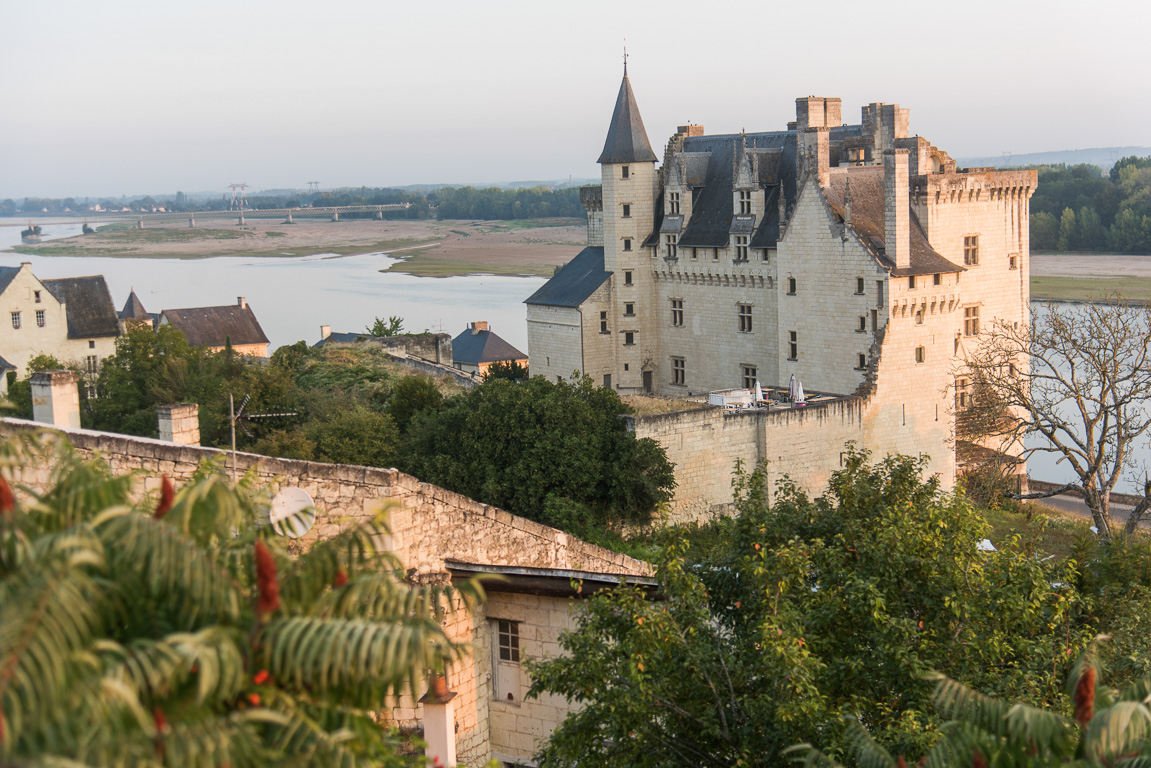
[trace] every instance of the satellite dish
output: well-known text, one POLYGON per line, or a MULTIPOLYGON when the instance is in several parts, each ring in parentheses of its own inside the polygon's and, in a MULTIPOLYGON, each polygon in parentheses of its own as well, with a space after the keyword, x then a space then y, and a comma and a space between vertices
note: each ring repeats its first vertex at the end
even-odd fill
POLYGON ((273 528, 278 534, 292 538, 299 538, 308 533, 314 524, 316 517, 314 501, 308 493, 299 487, 288 487, 283 489, 273 497, 269 520, 273 528))

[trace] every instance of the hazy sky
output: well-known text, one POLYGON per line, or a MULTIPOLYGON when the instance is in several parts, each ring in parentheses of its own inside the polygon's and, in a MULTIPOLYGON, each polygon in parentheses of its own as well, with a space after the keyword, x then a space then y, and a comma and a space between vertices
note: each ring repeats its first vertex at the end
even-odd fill
POLYGON ((860 106, 871 101, 896 102, 911 109, 911 130, 957 157, 1121 145, 1151 145, 1151 100, 1145 39, 1151 12, 1145 3, 979 0, 960 3, 905 2, 599 2, 397 0, 130 2, 126 0, 8 0, 0 8, 0 197, 225 191, 229 182, 247 182, 254 188, 303 188, 313 179, 323 187, 485 182, 598 176, 596 165, 619 84, 622 42, 627 39, 630 78, 652 143, 658 154, 678 123, 701 122, 709 133, 781 129, 794 115, 794 98, 805 95, 841 96, 846 122, 858 123, 860 106))

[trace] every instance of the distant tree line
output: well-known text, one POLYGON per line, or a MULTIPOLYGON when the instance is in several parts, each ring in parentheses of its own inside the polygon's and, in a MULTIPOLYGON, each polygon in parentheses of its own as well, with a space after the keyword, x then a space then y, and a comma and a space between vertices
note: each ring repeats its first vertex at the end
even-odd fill
MULTIPOLYGON (((262 210, 279 208, 409 204, 407 209, 384 213, 387 219, 426 219, 434 215, 439 219, 465 219, 498 220, 583 217, 584 213, 579 197, 578 186, 555 189, 543 187, 504 189, 494 187, 482 189, 469 187, 441 187, 425 195, 418 192, 389 188, 338 189, 316 193, 295 193, 247 196, 247 209, 262 210)), ((223 193, 219 198, 190 199, 181 191, 173 196, 126 198, 26 198, 21 201, 6 199, 0 202, 0 216, 28 216, 86 212, 98 205, 102 210, 148 212, 161 209, 172 212, 229 210, 232 196, 223 193)))
POLYGON ((1105 176, 1098 166, 1085 164, 1039 167, 1038 187, 1031 201, 1030 234, 1032 250, 1083 251, 1106 251, 1132 253, 1151 253, 1151 157, 1130 157, 1122 158, 1105 176))

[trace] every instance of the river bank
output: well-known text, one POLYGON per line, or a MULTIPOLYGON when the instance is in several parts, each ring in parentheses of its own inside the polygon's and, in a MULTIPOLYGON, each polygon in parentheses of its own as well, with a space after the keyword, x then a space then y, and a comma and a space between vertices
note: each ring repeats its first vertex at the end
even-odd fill
POLYGON ((1070 253, 1050 254, 1036 253, 1031 255, 1031 273, 1030 278, 1031 298, 1037 300, 1050 299, 1066 301, 1084 301, 1096 298, 1104 298, 1117 293, 1132 301, 1151 302, 1151 255, 1070 253))

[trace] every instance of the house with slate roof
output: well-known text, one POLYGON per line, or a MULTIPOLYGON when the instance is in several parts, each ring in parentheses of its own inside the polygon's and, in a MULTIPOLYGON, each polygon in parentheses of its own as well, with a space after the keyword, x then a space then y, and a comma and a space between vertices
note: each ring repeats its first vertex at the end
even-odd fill
POLYGON ((485 374, 492 364, 498 362, 511 364, 517 363, 526 369, 529 363, 528 356, 490 330, 486 321, 469 322, 467 330, 456 336, 452 343, 452 354, 455 367, 471 373, 485 374))
POLYGON ((947 153, 911 132, 908 109, 876 102, 863 106, 858 124, 844 124, 839 98, 807 97, 796 99, 796 119, 781 130, 708 136, 701 125, 681 125, 668 140, 661 162, 648 140, 626 67, 599 162, 602 184, 580 190, 588 218, 587 246, 526 301, 532 374, 565 379, 577 370, 620 392, 687 397, 724 389, 784 386, 794 374, 807 390, 861 398, 858 415, 869 448, 932 455, 932 470, 954 478, 953 413, 968 383, 956 371, 982 328, 993 321, 1028 322, 1029 200, 1037 184, 1037 172, 959 169, 947 153))
POLYGON ((27 363, 36 355, 48 355, 93 375, 97 372, 101 360, 115 352, 115 341, 121 331, 104 276, 94 276, 41 280, 32 273, 30 262, 23 262, 20 267, 0 267, 0 353, 5 371, 14 371, 17 379, 28 376, 27 363))
POLYGON ((223 351, 229 343, 237 354, 268 358, 268 340, 251 308, 244 297, 238 297, 236 305, 162 310, 155 326, 169 325, 182 332, 190 345, 205 347, 212 351, 223 351))
POLYGON ((155 328, 157 316, 147 311, 133 288, 130 292, 129 296, 125 303, 124 308, 117 313, 121 326, 122 331, 126 332, 136 327, 155 328))

